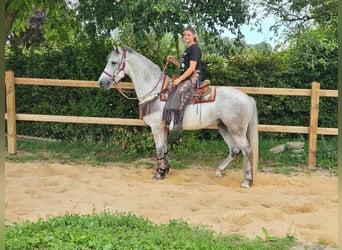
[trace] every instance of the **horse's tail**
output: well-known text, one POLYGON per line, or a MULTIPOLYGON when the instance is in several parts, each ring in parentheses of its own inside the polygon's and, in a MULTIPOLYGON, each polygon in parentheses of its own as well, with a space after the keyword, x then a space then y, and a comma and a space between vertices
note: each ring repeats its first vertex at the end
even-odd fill
POLYGON ((252 171, 253 179, 251 184, 255 183, 258 168, 259 148, 258 124, 258 116, 256 104, 254 98, 250 98, 252 99, 251 105, 252 103, 253 109, 252 118, 248 126, 248 130, 247 137, 248 137, 251 148, 251 159, 252 171))

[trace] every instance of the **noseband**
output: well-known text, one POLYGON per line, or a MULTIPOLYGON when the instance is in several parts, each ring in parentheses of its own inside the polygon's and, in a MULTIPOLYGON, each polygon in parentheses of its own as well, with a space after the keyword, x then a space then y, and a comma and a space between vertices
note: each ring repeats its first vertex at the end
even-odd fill
POLYGON ((115 80, 116 76, 121 72, 124 71, 126 65, 127 51, 125 50, 123 50, 122 59, 119 67, 118 68, 117 72, 113 75, 106 71, 103 71, 103 73, 111 78, 111 80, 114 84, 115 85, 119 84, 120 80, 118 81, 115 80))

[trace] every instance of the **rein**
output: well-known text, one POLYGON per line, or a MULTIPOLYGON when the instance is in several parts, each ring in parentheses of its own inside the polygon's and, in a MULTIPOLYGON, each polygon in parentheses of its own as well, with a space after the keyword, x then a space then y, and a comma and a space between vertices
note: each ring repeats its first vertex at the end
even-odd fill
MULTIPOLYGON (((169 62, 168 63, 168 59, 165 64, 162 72, 157 82, 151 90, 146 94, 140 97, 128 97, 123 89, 119 87, 119 84, 120 80, 117 82, 115 79, 116 76, 122 71, 124 71, 126 64, 127 55, 127 51, 125 50, 123 50, 122 59, 122 61, 117 71, 114 75, 112 75, 106 71, 103 71, 103 73, 110 77, 112 82, 113 82, 114 87, 119 91, 122 96, 129 100, 138 100, 140 101, 152 94, 152 92, 156 89, 158 85, 161 81, 165 75, 165 71, 167 67, 169 62)), ((160 93, 156 94, 159 95, 160 93)))

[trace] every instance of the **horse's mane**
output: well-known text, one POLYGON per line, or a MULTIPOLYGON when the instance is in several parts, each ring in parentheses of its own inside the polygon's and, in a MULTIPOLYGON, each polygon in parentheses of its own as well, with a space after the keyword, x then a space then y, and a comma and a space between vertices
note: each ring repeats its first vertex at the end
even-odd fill
POLYGON ((130 53, 136 53, 133 49, 127 46, 123 46, 122 49, 125 50, 130 53))
POLYGON ((159 66, 150 60, 150 59, 143 55, 137 52, 133 49, 127 46, 123 46, 122 49, 125 50, 129 53, 135 54, 137 56, 144 59, 149 64, 148 67, 152 70, 157 72, 161 71, 159 66))
MULTIPOLYGON (((137 52, 131 48, 127 46, 123 46, 122 49, 127 51, 127 53, 134 55, 138 62, 138 60, 144 63, 139 64, 140 68, 141 76, 140 74, 139 79, 144 79, 145 81, 143 82, 150 82, 151 86, 150 87, 151 89, 155 83, 156 85, 156 77, 158 78, 162 73, 162 72, 159 66, 143 55, 137 52)), ((157 96, 156 96, 152 98, 152 99, 140 101, 139 106, 139 108, 140 118, 155 112, 160 111, 162 107, 158 104, 157 100, 158 100, 157 96)))

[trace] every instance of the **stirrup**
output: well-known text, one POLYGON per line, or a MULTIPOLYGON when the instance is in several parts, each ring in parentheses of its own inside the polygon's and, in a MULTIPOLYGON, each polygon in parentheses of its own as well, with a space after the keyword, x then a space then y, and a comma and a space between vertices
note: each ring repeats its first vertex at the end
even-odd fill
POLYGON ((174 128, 175 121, 174 120, 174 111, 172 111, 171 114, 171 120, 169 124, 169 130, 173 130, 174 128))
POLYGON ((171 130, 171 132, 174 128, 174 120, 173 118, 168 126, 169 130, 171 130))

